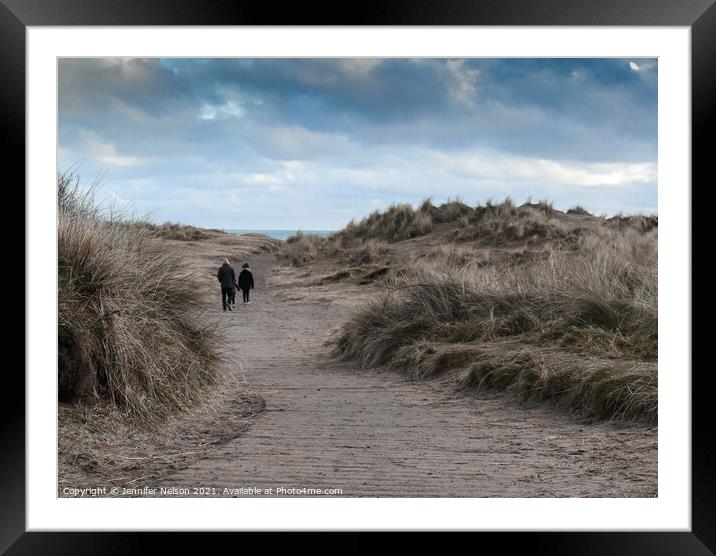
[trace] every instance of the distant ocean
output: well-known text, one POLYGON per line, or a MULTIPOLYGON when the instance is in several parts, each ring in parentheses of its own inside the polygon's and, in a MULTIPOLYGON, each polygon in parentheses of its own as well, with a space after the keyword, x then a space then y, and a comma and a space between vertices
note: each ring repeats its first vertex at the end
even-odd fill
MULTIPOLYGON (((289 237, 297 233, 299 230, 238 230, 226 229, 225 232, 237 235, 241 235, 251 233, 260 233, 276 239, 285 240, 289 237)), ((335 232, 333 230, 300 230, 305 234, 317 235, 325 237, 335 232)))

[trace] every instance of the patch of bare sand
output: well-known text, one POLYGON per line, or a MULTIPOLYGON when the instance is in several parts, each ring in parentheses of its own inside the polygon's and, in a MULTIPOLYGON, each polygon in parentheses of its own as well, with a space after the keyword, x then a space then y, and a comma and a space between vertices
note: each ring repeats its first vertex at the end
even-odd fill
POLYGON ((214 394, 211 404, 201 404, 196 409, 177 415, 171 420, 155 426, 133 426, 111 412, 96 408, 65 407, 60 408, 59 443, 59 472, 58 493, 60 497, 71 495, 66 489, 77 489, 102 487, 139 488, 150 485, 169 473, 186 467, 196 460, 206 457, 223 445, 244 433, 256 417, 263 411, 265 401, 259 396, 234 390, 214 394))

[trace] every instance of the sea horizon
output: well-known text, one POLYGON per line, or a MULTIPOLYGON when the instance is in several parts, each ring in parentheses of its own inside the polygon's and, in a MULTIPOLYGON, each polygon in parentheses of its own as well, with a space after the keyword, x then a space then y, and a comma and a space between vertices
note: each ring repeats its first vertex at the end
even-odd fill
POLYGON ((335 232, 337 230, 327 230, 283 229, 225 229, 222 231, 235 235, 243 235, 251 233, 259 233, 277 239, 284 240, 300 231, 306 234, 317 235, 325 237, 335 232))

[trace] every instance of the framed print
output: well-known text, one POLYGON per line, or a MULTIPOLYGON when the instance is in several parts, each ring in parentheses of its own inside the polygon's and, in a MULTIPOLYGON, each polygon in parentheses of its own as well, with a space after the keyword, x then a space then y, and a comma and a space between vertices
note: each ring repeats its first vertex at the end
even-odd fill
POLYGON ((713 120, 715 9, 711 2, 602 4, 547 1, 480 6, 388 3, 346 21, 335 13, 206 4, 134 4, 4 1, 0 10, 7 77, 2 89, 7 151, 26 185, 26 378, 7 421, 2 545, 7 552, 137 550, 135 531, 485 531, 503 547, 525 542, 542 552, 708 553, 716 547, 705 378, 691 369, 691 183, 706 169, 706 131, 713 120))

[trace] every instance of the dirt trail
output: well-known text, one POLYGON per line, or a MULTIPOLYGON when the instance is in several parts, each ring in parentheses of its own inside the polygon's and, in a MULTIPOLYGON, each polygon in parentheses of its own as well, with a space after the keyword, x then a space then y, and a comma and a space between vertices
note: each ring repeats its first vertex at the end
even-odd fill
POLYGON ((240 294, 236 311, 224 315, 230 322, 228 336, 247 387, 265 398, 266 410, 244 434, 182 470, 166 477, 156 486, 233 488, 248 487, 342 488, 342 496, 418 497, 423 496, 516 497, 652 497, 657 495, 657 431, 640 426, 629 427, 609 424, 584 425, 547 406, 525 408, 506 395, 481 393, 470 395, 457 393, 451 386, 412 381, 397 373, 356 369, 355 365, 330 361, 324 342, 345 319, 356 295, 348 285, 306 286, 305 271, 278 266, 275 258, 268 254, 255 258, 254 269, 257 282, 252 305, 240 306, 240 294))

